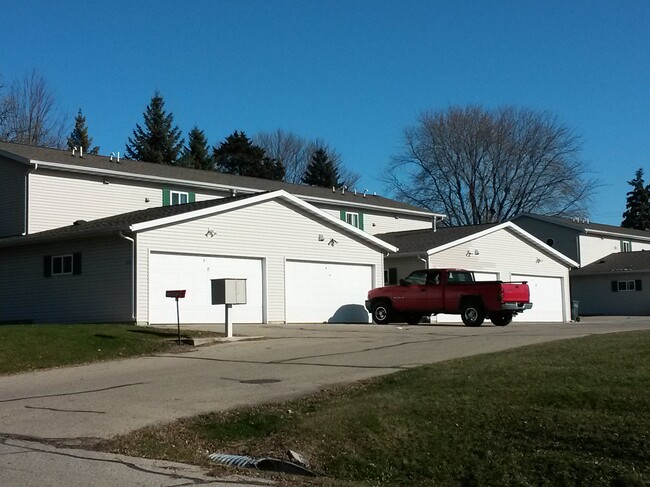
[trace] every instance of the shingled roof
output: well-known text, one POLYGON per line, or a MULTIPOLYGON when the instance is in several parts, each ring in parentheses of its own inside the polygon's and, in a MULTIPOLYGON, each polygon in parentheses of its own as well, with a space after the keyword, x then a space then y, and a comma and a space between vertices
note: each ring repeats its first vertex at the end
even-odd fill
POLYGON ((78 152, 74 155, 69 151, 4 142, 0 142, 0 155, 25 164, 38 164, 48 168, 72 172, 101 174, 131 179, 163 181, 181 185, 210 188, 233 189, 245 193, 250 192, 255 193, 279 190, 281 189, 311 202, 328 200, 335 204, 373 207, 425 216, 442 216, 421 208, 363 191, 348 190, 344 191, 327 188, 290 183, 189 168, 124 159, 117 160, 117 156, 106 156, 87 154, 80 157, 78 152))
POLYGON ((586 219, 574 218, 574 219, 559 217, 547 216, 529 213, 523 213, 515 216, 512 220, 515 224, 518 218, 527 217, 573 229, 581 233, 612 234, 633 237, 638 237, 646 239, 650 239, 650 231, 632 229, 611 225, 593 223, 586 219))
POLYGON ((571 273, 572 276, 578 276, 626 272, 631 272, 650 271, 650 251, 635 251, 633 252, 618 252, 610 254, 602 258, 579 269, 575 269, 571 273))
POLYGON ((405 231, 385 233, 376 235, 378 237, 386 241, 399 248, 399 253, 420 252, 426 251, 469 236, 499 225, 496 222, 491 224, 474 225, 450 227, 438 227, 435 231, 431 229, 405 231))

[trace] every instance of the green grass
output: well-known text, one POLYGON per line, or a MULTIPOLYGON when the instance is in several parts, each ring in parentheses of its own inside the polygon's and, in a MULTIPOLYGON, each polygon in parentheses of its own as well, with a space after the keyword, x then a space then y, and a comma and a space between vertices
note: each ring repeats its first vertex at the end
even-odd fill
MULTIPOLYGON (((189 348, 188 346, 179 346, 173 341, 178 335, 177 330, 149 328, 126 325, 83 325, 0 325, 0 374, 9 374, 33 370, 117 359, 189 348)), ((192 337, 203 333, 193 331, 192 337)), ((187 333, 182 331, 181 336, 187 337, 187 333)))
POLYGON ((301 478, 285 480, 283 485, 481 486, 522 485, 545 486, 650 486, 650 332, 632 332, 556 342, 426 366, 345 387, 335 388, 310 397, 285 403, 211 414, 158 427, 147 428, 113 440, 101 447, 109 450, 152 457, 205 463, 205 453, 220 452, 285 458, 287 448, 303 453, 322 477, 314 481, 301 478))

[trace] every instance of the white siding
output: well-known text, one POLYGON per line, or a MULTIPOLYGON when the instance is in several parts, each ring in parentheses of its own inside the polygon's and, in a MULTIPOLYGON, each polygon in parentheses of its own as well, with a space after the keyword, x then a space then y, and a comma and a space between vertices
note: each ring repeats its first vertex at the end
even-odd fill
POLYGON ((20 321, 42 323, 108 322, 131 322, 131 246, 126 240, 115 238, 109 239, 56 243, 18 248, 3 248, 0 254, 0 321, 20 321), (49 255, 61 255, 81 252, 81 274, 44 277, 44 256, 49 255))
POLYGON ((506 228, 479 238, 434 254, 429 257, 429 264, 431 268, 462 268, 479 272, 494 272, 499 274, 499 279, 503 281, 511 281, 511 274, 525 274, 533 276, 556 276, 562 279, 564 314, 564 321, 570 319, 570 305, 568 268, 554 257, 529 244, 506 228))
POLYGON ((580 263, 583 267, 599 259, 612 253, 621 251, 621 239, 588 235, 580 235, 579 237, 580 263))
POLYGON ((284 293, 285 259, 291 259, 373 265, 374 270, 373 286, 380 285, 383 274, 383 256, 381 252, 369 248, 367 244, 326 225, 312 216, 278 200, 273 200, 213 216, 167 227, 146 231, 137 236, 138 248, 138 322, 147 322, 148 268, 149 251, 183 252, 188 254, 264 258, 266 282, 265 291, 267 322, 285 322, 284 293), (214 237, 205 236, 208 229, 216 231, 214 237), (336 241, 335 246, 327 245, 332 239, 336 241))
MULTIPOLYGON (((396 215, 383 212, 379 209, 367 209, 347 207, 345 211, 355 213, 362 213, 364 224, 363 230, 372 235, 389 232, 428 229, 433 226, 431 217, 422 217, 402 214, 396 215)), ((331 215, 337 218, 341 217, 341 208, 332 208, 331 205, 314 203, 315 206, 319 207, 331 215)))
POLYGON ((14 236, 21 235, 25 230, 25 208, 26 198, 25 198, 27 166, 18 163, 13 161, 0 158, 0 237, 14 236))

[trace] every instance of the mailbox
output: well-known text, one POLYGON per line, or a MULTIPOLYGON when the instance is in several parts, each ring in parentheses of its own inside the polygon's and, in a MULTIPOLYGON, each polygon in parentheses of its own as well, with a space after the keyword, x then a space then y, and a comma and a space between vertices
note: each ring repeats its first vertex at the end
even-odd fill
POLYGON ((212 305, 220 305, 224 304, 228 305, 241 304, 246 304, 247 300, 246 287, 246 279, 223 278, 221 279, 211 279, 212 289, 212 305))
POLYGON ((166 293, 166 297, 173 298, 185 298, 186 290, 167 290, 166 293))

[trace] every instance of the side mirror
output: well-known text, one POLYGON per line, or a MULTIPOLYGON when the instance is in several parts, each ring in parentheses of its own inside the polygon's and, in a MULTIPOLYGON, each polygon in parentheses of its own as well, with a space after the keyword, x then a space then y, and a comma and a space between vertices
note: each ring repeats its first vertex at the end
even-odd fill
POLYGON ((400 279, 399 282, 400 286, 407 286, 408 284, 404 279, 400 279))

